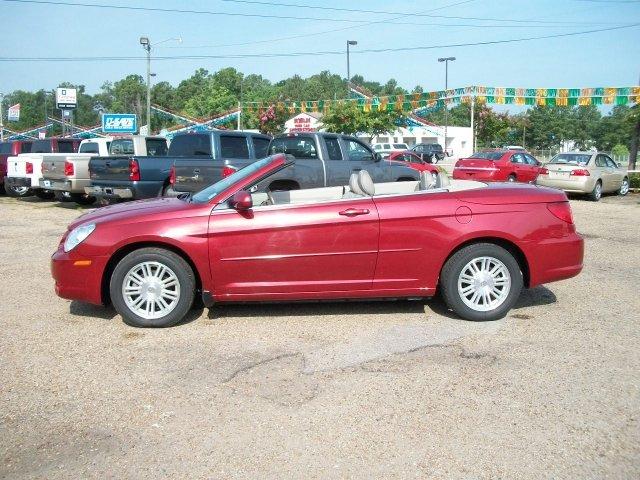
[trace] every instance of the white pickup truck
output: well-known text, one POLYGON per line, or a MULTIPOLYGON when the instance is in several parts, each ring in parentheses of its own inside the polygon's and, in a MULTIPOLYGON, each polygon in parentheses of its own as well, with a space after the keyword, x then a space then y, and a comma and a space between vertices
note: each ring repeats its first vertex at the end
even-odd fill
POLYGON ((47 156, 42 162, 42 177, 39 182, 40 188, 54 191, 59 200, 72 200, 81 205, 90 205, 96 201, 96 197, 86 193, 85 188, 91 186, 89 167, 91 158, 106 157, 108 162, 109 158, 125 155, 145 156, 153 154, 166 154, 166 139, 158 137, 150 137, 135 135, 110 139, 98 139, 84 140, 80 145, 78 154, 63 156, 47 156))
POLYGON ((90 159, 95 156, 108 156, 111 144, 114 140, 110 137, 96 138, 83 140, 79 145, 78 153, 65 155, 47 155, 42 158, 42 176, 39 180, 39 186, 42 191, 53 191, 58 200, 72 200, 81 205, 88 205, 95 202, 95 198, 85 194, 84 188, 90 185, 89 172, 88 168, 90 159))
POLYGON ((5 190, 10 196, 19 197, 26 197, 34 194, 40 198, 45 199, 50 199, 54 197, 53 191, 49 190, 45 190, 40 187, 39 181, 42 176, 42 161, 45 156, 54 155, 68 155, 77 152, 80 142, 78 139, 52 138, 36 140, 33 142, 31 152, 7 158, 7 175, 5 178, 5 190))

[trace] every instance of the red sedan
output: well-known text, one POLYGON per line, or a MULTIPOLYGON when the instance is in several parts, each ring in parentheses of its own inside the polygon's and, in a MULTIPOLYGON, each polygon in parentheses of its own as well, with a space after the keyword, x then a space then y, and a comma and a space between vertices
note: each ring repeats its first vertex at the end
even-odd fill
POLYGON ((401 151, 391 152, 386 159, 387 161, 406 166, 418 171, 429 171, 434 177, 439 174, 439 170, 435 165, 424 162, 417 154, 412 151, 406 150, 408 151, 401 151))
POLYGON ((434 183, 430 174, 422 175, 421 181, 374 184, 366 170, 352 175, 348 186, 276 192, 260 191, 270 175, 292 165, 295 161, 280 154, 257 161, 190 197, 153 199, 105 207, 79 217, 69 226, 51 260, 56 293, 64 298, 99 304, 111 302, 127 324, 142 327, 164 327, 176 324, 187 314, 198 292, 206 306, 227 302, 432 297, 438 287, 449 307, 466 320, 488 320, 503 317, 517 301, 522 288, 572 277, 582 271, 583 241, 576 231, 567 197, 562 191, 540 187, 460 181, 434 183))
POLYGON ((531 183, 535 181, 539 173, 542 164, 527 152, 516 150, 493 150, 495 151, 478 152, 467 158, 461 159, 456 162, 453 172, 453 179, 466 179, 484 181, 501 181, 531 183))

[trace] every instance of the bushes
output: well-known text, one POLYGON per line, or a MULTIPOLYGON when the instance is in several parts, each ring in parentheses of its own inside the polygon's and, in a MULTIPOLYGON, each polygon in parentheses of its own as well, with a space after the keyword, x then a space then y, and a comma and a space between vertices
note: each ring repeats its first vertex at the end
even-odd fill
POLYGON ((630 188, 635 189, 640 189, 640 173, 630 173, 629 176, 630 184, 630 188))

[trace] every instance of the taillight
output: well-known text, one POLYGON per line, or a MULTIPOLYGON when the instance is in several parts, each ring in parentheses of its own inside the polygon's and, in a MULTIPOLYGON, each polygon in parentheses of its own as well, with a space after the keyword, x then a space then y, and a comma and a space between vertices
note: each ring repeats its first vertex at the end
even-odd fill
POLYGON ((575 169, 570 172, 570 176, 590 176, 590 174, 588 170, 586 169, 575 169))
POLYGON ((548 210, 556 217, 561 220, 567 223, 572 224, 574 223, 570 206, 568 202, 555 202, 553 203, 548 203, 547 206, 548 210))
POLYGON ((231 175, 237 171, 237 169, 233 167, 229 166, 224 166, 222 170, 222 177, 224 178, 230 175, 231 175))
POLYGON ((67 176, 73 176, 74 174, 74 167, 73 163, 69 162, 70 161, 65 161, 64 168, 64 175, 67 176))
POLYGON ((176 181, 176 177, 175 166, 171 166, 169 176, 169 182, 171 185, 175 185, 176 181))
POLYGON ((139 181, 140 179, 140 172, 138 163, 136 159, 130 159, 129 164, 129 177, 131 181, 139 181))
POLYGON ((542 175, 548 175, 549 173, 548 169, 544 167, 542 167, 541 169, 540 167, 539 174, 542 175))
POLYGON ((31 162, 26 162, 26 174, 33 174, 33 163, 31 162))

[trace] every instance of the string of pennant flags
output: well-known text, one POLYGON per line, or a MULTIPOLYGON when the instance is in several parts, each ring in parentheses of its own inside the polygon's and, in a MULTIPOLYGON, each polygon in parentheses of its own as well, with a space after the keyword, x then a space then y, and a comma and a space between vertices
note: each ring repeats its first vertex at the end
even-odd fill
POLYGON ((325 113, 332 105, 354 103, 364 111, 399 111, 406 112, 421 109, 435 110, 447 106, 474 101, 478 103, 530 106, 536 105, 561 106, 616 105, 630 105, 640 103, 640 86, 618 87, 566 88, 522 88, 472 86, 446 90, 398 95, 330 100, 262 102, 242 102, 242 108, 249 112, 261 112, 273 106, 276 110, 293 114, 308 112, 325 113))

